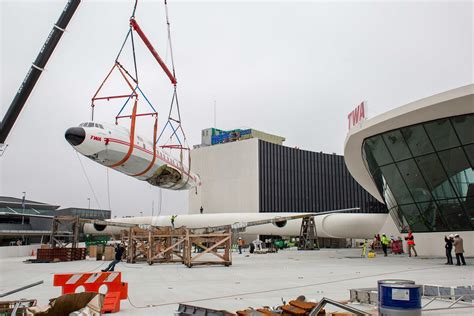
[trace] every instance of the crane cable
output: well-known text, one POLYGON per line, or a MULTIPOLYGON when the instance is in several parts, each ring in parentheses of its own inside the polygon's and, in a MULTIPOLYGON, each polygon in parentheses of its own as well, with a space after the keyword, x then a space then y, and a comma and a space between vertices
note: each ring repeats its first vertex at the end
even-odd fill
POLYGON ((93 188, 92 184, 88 176, 84 166, 81 160, 77 151, 74 151, 81 166, 83 172, 88 184, 91 191, 96 202, 100 209, 102 209, 102 208, 93 188))
MULTIPOLYGON (((169 114, 168 117, 168 121, 165 125, 158 138, 158 141, 169 123, 173 131, 168 141, 171 143, 174 134, 180 144, 180 167, 184 173, 185 172, 184 168, 183 157, 183 150, 188 150, 188 162, 187 179, 184 185, 189 181, 191 168, 191 158, 189 150, 189 145, 181 123, 181 118, 179 105, 177 91, 177 87, 175 83, 169 114), (172 112, 174 103, 176 103, 176 107, 178 118, 177 120, 172 118, 172 112), (180 142, 177 133, 179 129, 182 133, 183 139, 183 143, 180 142), (178 126, 175 130, 170 121, 174 121, 178 123, 178 126)), ((171 25, 169 17, 168 6, 167 0, 164 0, 165 11, 167 28, 169 49, 172 69, 173 75, 176 79, 176 69, 174 60, 174 56, 172 43, 171 30, 171 25)), ((173 147, 169 147, 170 149, 173 147)))

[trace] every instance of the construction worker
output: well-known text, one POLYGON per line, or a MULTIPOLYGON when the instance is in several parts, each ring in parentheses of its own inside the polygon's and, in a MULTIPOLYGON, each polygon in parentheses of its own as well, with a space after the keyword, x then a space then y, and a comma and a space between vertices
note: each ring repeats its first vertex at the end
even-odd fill
POLYGON ((123 244, 117 244, 115 250, 115 260, 112 261, 106 269, 101 270, 102 272, 113 271, 116 264, 117 264, 122 260, 122 256, 125 251, 125 248, 123 244))
POLYGON ((408 230, 408 234, 405 238, 405 239, 407 242, 409 257, 411 257, 411 250, 413 249, 416 258, 417 254, 417 251, 416 253, 414 238, 413 234, 411 230, 408 230))
POLYGON ((245 244, 245 241, 241 238, 243 237, 239 237, 238 240, 238 246, 239 254, 242 254, 242 249, 245 244))
POLYGON ((367 256, 367 243, 368 243, 367 239, 365 239, 362 247, 362 255, 360 256, 365 257, 367 256))
POLYGON ((175 227, 174 222, 175 224, 175 220, 177 216, 178 215, 172 215, 170 219, 171 221, 172 228, 174 229, 175 227))
POLYGON ((385 234, 382 234, 381 241, 380 240, 384 254, 384 256, 387 256, 387 249, 390 243, 390 241, 385 234))

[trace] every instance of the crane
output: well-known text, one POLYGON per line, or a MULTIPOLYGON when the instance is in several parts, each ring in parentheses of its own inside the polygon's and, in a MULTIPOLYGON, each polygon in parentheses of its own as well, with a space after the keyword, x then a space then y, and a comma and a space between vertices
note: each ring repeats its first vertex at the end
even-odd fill
POLYGON ((54 25, 40 51, 25 77, 7 111, 3 119, 0 123, 0 156, 3 154, 7 146, 6 144, 6 140, 10 132, 22 110, 28 98, 44 70, 47 63, 75 12, 82 0, 68 0, 58 20, 54 25))

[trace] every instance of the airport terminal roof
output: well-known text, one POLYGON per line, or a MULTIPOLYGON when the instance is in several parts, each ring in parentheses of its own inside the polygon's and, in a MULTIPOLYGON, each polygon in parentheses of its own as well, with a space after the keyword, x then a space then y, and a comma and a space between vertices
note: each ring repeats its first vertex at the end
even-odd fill
MULTIPOLYGON (((20 208, 21 209, 23 208, 22 204, 22 200, 23 199, 19 198, 4 196, 0 196, 0 208, 11 208, 16 209, 20 208)), ((32 208, 40 211, 49 210, 55 210, 59 208, 61 206, 57 205, 54 205, 46 203, 29 200, 25 199, 25 209, 28 209, 32 208)))

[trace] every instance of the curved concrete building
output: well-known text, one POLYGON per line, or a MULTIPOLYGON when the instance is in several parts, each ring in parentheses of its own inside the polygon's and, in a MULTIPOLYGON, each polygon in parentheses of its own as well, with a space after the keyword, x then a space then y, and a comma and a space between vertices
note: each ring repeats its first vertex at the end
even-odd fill
POLYGON ((444 234, 457 233, 464 237, 465 248, 469 255, 473 255, 474 225, 474 86, 471 84, 414 102, 361 122, 350 130, 346 139, 344 153, 347 168, 359 184, 378 200, 386 204, 397 228, 402 232, 412 229, 416 234, 417 247, 423 254, 444 254, 444 234))

